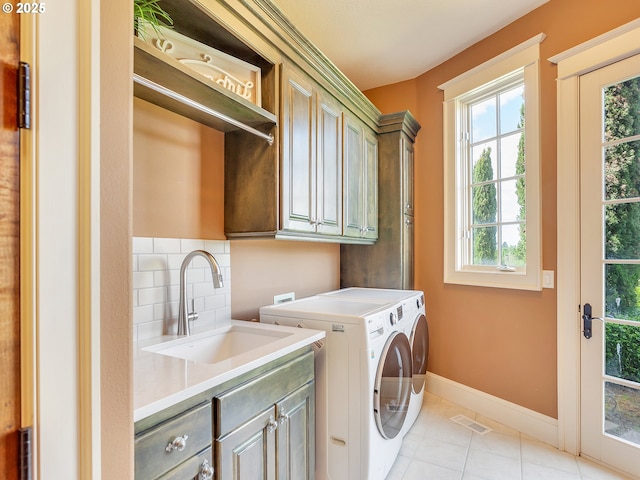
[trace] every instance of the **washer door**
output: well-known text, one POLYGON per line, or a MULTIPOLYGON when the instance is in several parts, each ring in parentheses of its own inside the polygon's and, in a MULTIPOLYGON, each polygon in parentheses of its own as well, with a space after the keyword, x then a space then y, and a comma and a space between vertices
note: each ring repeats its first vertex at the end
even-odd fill
POLYGON ((392 439, 398 435, 405 421, 411 395, 411 375, 412 365, 410 344, 406 335, 401 332, 395 332, 389 337, 381 355, 377 371, 374 389, 374 415, 379 432, 385 439, 392 439))
POLYGON ((423 390, 425 382, 429 349, 429 340, 428 323, 424 314, 420 314, 415 321, 412 329, 411 336, 412 366, 412 385, 413 393, 418 394, 423 390))

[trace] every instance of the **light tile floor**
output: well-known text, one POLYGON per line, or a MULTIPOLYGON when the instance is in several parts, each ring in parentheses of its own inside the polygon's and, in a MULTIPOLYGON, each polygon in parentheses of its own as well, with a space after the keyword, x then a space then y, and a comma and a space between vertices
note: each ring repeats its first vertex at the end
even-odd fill
POLYGON ((423 408, 414 425, 404 438, 401 450, 386 480, 588 480, 608 480, 628 478, 585 459, 562 452, 546 444, 432 394, 426 393, 423 408), (463 415, 493 430, 482 436, 450 420, 457 415, 463 415))

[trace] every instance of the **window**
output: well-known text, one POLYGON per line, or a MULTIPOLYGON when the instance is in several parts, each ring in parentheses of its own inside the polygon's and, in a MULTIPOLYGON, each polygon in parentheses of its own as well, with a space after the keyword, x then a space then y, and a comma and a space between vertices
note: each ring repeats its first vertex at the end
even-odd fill
POLYGON ((540 198, 538 102, 538 72, 539 44, 545 36, 540 35, 441 86, 445 93, 444 113, 445 229, 445 282, 482 286, 539 290, 541 285, 540 198))

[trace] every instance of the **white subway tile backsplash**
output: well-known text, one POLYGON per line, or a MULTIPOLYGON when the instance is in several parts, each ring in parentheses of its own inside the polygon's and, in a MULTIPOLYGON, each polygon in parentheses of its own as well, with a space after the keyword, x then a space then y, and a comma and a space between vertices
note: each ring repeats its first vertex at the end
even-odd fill
MULTIPOLYGON (((217 241, 207 240, 204 245, 204 249, 215 255, 215 254, 230 253, 230 242, 226 241, 217 241)), ((215 258, 219 261, 218 257, 215 258)))
POLYGON ((215 310, 226 307, 228 305, 226 295, 214 295, 212 296, 208 296, 204 298, 204 310, 215 310))
POLYGON ((166 333, 165 330, 165 321, 150 321, 152 322, 142 323, 136 326, 137 330, 134 337, 136 340, 141 340, 149 338, 158 337, 166 333))
MULTIPOLYGON (((187 279, 188 283, 200 284, 206 281, 211 282, 212 276, 208 267, 206 270, 208 275, 205 274, 205 265, 201 266, 196 266, 194 261, 191 266, 187 271, 187 279)), ((214 285, 211 285, 212 290, 214 285)))
POLYGON ((205 243, 207 243, 203 240, 182 239, 180 242, 180 252, 186 254, 194 250, 198 250, 203 249, 213 254, 217 252, 205 248, 205 243))
MULTIPOLYGON (((153 285, 159 287, 166 286, 171 284, 171 271, 167 270, 160 270, 151 272, 153 275, 153 285)), ((178 283, 179 281, 179 275, 176 274, 175 278, 178 283)))
POLYGON ((188 239, 135 237, 132 242, 133 252, 133 291, 134 307, 133 312, 134 338, 140 340, 165 334, 175 334, 176 328, 180 288, 180 268, 186 254, 197 249, 203 249, 214 255, 223 273, 224 288, 213 289, 212 276, 208 263, 201 257, 195 257, 187 268, 187 306, 190 311, 193 303, 198 314, 197 327, 213 328, 227 324, 231 317, 231 290, 230 241, 188 239))
POLYGON ((153 238, 153 253, 159 254, 170 253, 180 253, 180 239, 164 238, 153 238))
POLYGON ((147 271, 166 270, 168 263, 167 259, 167 255, 157 254, 142 254, 138 255, 138 271, 147 271))
POLYGON ((174 254, 168 254, 167 256, 168 266, 169 270, 175 270, 179 271, 181 267, 182 262, 186 254, 182 254, 178 252, 174 254))
POLYGON ((154 272, 137 272, 133 271, 133 289, 148 288, 155 286, 154 279, 154 272))
POLYGON ((147 305, 145 306, 138 306, 133 308, 133 321, 134 325, 149 322, 154 320, 154 314, 153 305, 147 305))
POLYGON ((139 253, 153 253, 153 239, 146 237, 134 237, 133 239, 132 246, 133 252, 139 253))

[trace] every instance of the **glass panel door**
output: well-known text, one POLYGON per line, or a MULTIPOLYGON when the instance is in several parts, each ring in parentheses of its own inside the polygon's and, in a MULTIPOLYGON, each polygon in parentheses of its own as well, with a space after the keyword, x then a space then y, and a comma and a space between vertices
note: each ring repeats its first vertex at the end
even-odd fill
POLYGON ((580 83, 581 175, 581 224, 582 260, 581 267, 582 327, 584 331, 581 348, 581 450, 584 455, 595 458, 634 475, 640 475, 640 352, 640 57, 633 57, 583 76, 580 83))

